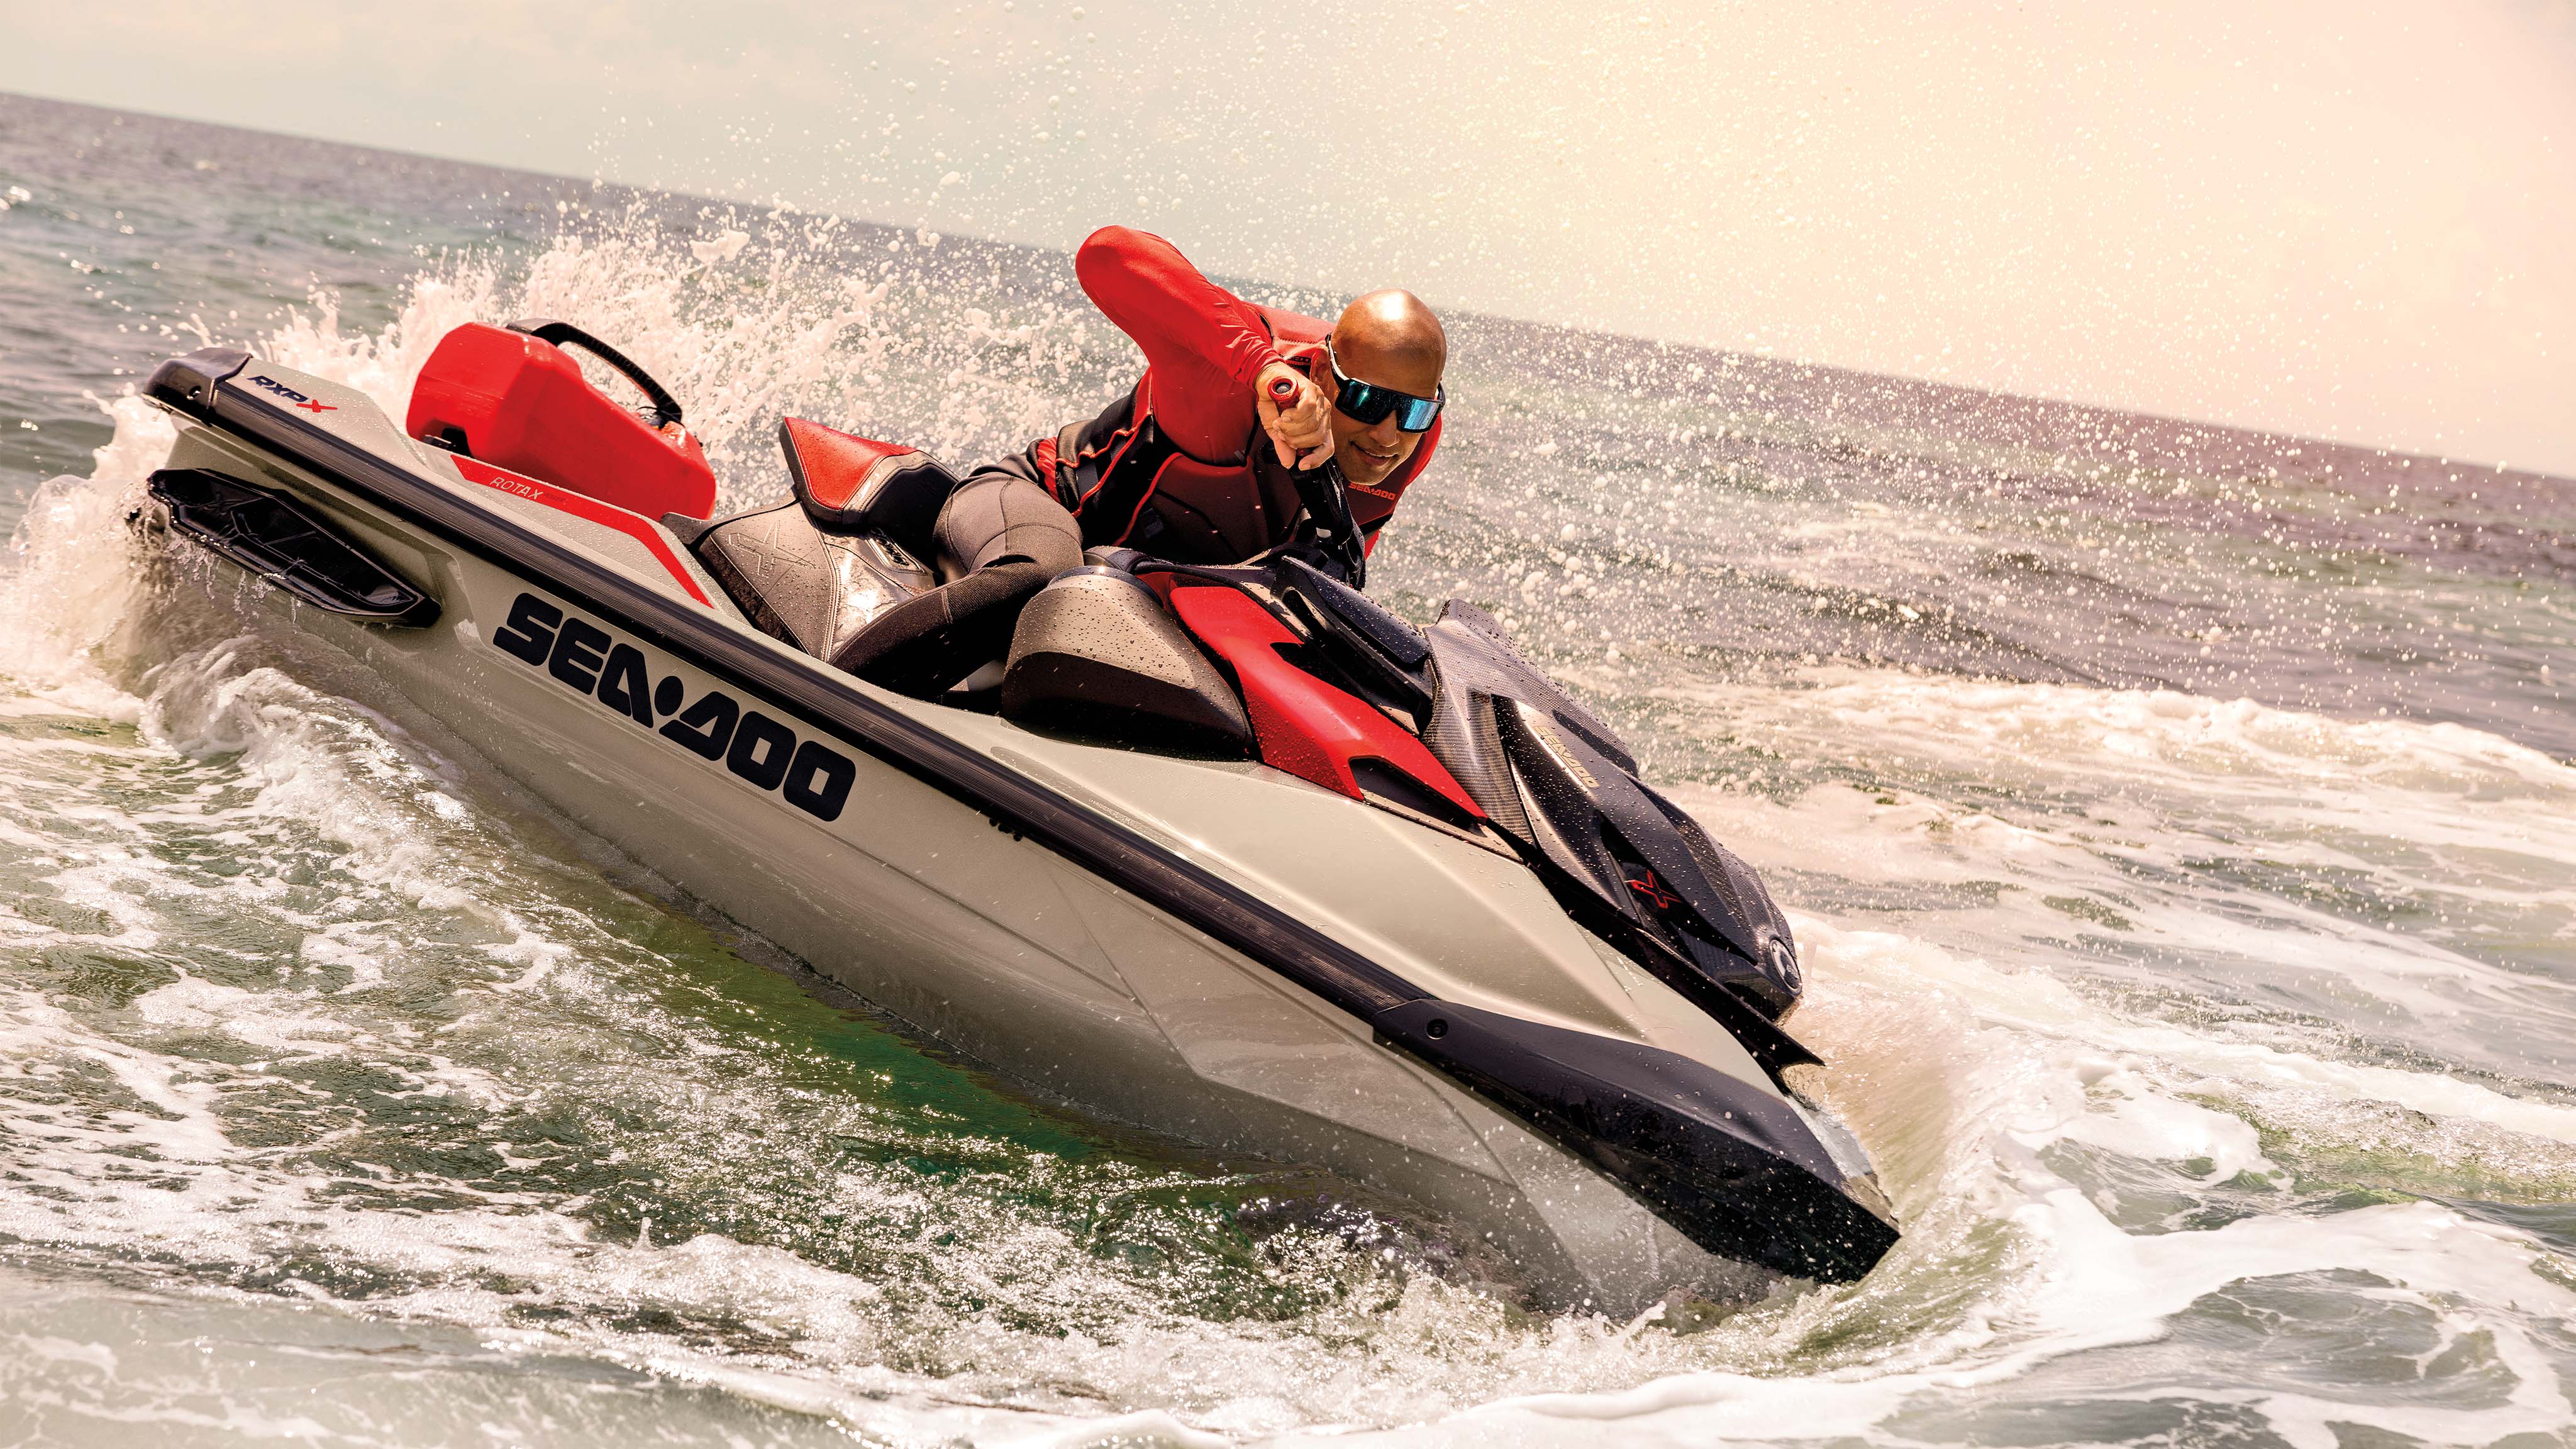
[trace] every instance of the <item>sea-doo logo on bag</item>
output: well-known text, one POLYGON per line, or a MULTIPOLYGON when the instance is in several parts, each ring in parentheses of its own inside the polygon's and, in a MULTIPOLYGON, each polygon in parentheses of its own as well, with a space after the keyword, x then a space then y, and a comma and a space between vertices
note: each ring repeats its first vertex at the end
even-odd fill
POLYGON ((265 375, 256 375, 250 379, 253 385, 263 388, 288 399, 302 409, 317 415, 322 412, 336 410, 336 406, 322 403, 265 375))
POLYGON ((857 772, 851 759, 813 740, 800 740, 793 729, 715 689, 686 701, 683 681, 674 674, 649 684, 646 658, 639 648, 524 591, 516 597, 504 626, 491 637, 495 647, 650 729, 660 721, 657 733, 708 761, 721 760, 730 772, 759 789, 778 791, 796 807, 829 822, 842 812, 857 772))

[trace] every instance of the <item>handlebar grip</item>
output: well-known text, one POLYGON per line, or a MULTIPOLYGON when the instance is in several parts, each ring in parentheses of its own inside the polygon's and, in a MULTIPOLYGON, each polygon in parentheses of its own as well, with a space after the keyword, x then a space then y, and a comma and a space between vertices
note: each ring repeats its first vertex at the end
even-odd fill
POLYGON ((1298 398, 1299 390, 1293 380, 1284 376, 1274 376, 1266 386, 1266 392, 1275 405, 1286 407, 1292 405, 1298 398))
POLYGON ((591 352, 635 385, 647 398, 654 410, 652 424, 657 430, 665 425, 684 422, 681 405, 664 387, 622 353, 574 324, 552 319, 528 318, 508 323, 508 330, 518 332, 558 347, 575 346, 591 352))

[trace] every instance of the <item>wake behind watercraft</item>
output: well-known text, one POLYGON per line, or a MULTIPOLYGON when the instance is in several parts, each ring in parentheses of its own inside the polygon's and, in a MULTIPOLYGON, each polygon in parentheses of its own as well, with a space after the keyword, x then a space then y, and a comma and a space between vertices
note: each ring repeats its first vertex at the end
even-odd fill
POLYGON ((400 428, 359 391, 220 347, 165 362, 146 389, 183 427, 141 520, 272 583, 276 611, 341 648, 562 813, 887 1011, 1044 1092, 1216 1147, 1312 1163, 1419 1202, 1500 1246, 1543 1298, 1629 1312, 1671 1290, 1742 1291, 1745 1265, 1807 1279, 1856 1280, 1898 1240, 1893 1214, 1859 1145, 1785 1077, 1818 1061, 1781 1028, 1802 987, 1791 930, 1753 871, 1649 786, 1616 734, 1517 655, 1491 617, 1458 600, 1420 629, 1371 602, 1311 480, 1305 546, 1246 566, 1196 566, 1099 549, 1031 597, 1007 638, 957 637, 953 667, 915 695, 875 686, 826 662, 885 609, 939 584, 928 535, 956 476, 923 452, 786 419, 787 487, 779 503, 714 519, 715 480, 673 397, 617 351, 564 322, 455 330, 427 363, 400 428), (651 400, 639 417, 591 386, 565 348, 592 351, 651 400))

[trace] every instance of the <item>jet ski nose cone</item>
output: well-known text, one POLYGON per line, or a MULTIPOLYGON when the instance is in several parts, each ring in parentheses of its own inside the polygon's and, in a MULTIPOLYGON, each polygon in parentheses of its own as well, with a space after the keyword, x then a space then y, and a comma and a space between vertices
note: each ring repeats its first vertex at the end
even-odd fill
POLYGON ((1856 1203, 1892 1228, 1899 1226, 1897 1216, 1892 1202, 1875 1171, 1862 1174, 1846 1176, 1841 1184, 1844 1192, 1856 1203))
POLYGON ((1843 1194, 1892 1228, 1899 1226, 1895 1209, 1878 1172, 1859 1140, 1830 1108, 1794 1087, 1786 1099, 1826 1151, 1839 1175, 1843 1194))

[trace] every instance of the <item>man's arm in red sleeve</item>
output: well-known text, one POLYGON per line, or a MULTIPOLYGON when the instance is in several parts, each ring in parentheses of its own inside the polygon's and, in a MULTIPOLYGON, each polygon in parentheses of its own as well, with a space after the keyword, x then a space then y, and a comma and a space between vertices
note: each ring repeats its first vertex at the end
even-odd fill
POLYGON ((1165 434, 1186 453, 1211 461, 1239 456, 1257 423, 1252 386, 1263 368, 1281 359, 1253 307, 1208 280, 1163 238, 1116 225, 1096 231, 1075 254, 1077 278, 1092 302, 1143 349, 1155 379, 1152 408, 1165 434))

